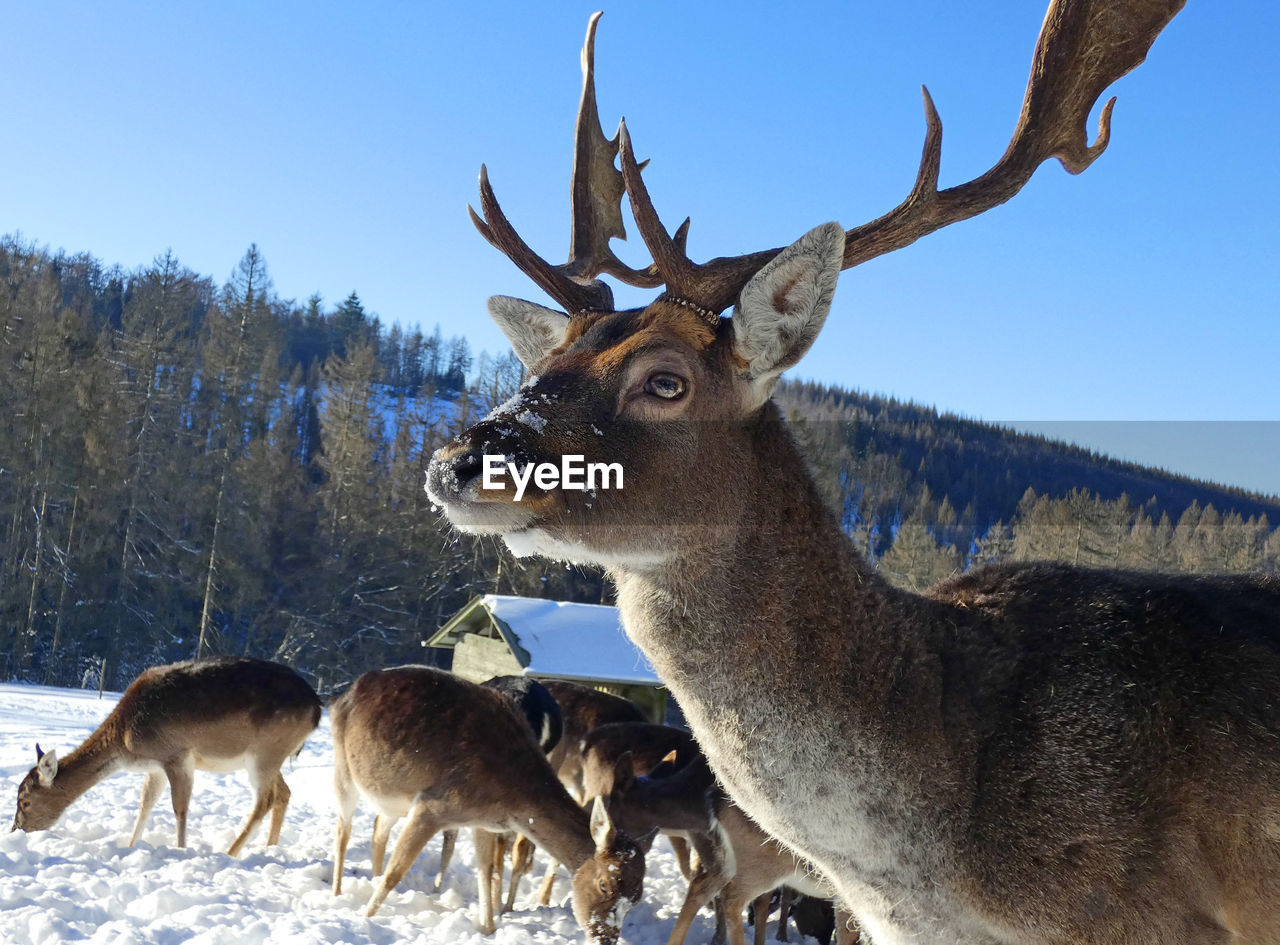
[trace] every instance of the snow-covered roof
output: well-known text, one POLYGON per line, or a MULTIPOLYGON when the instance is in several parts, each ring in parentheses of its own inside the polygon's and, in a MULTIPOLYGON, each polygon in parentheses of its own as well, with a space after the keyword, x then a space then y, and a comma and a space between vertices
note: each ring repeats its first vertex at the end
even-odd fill
POLYGON ((582 604, 513 596, 489 594, 476 600, 429 641, 431 645, 446 644, 450 629, 457 628, 462 618, 482 608, 492 617, 503 637, 512 647, 524 668, 525 675, 606 682, 658 685, 659 681, 645 657, 624 633, 617 607, 582 604))

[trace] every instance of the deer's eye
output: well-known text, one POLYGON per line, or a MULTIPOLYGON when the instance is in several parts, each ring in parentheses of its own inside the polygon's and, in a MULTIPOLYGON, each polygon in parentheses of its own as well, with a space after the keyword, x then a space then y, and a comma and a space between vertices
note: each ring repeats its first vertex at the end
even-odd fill
POLYGON ((656 372, 648 377, 644 386, 645 392, 665 400, 674 401, 685 395, 686 383, 684 379, 676 375, 665 372, 656 372))

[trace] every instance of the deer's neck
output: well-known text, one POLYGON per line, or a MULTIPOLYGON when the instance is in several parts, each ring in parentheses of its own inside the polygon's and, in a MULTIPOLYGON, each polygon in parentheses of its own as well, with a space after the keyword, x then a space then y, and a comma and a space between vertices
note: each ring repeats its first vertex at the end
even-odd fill
POLYGON ((83 743, 64 758, 59 759, 57 773, 50 788, 56 792, 63 810, 100 781, 118 770, 122 764, 120 745, 109 719, 83 743))
POLYGON ((548 783, 539 783, 539 788, 525 794, 522 804, 514 809, 510 816, 510 827, 524 834, 574 872, 594 854, 594 846, 590 834, 588 813, 572 799, 556 779, 552 778, 548 783))
POLYGON ((866 785, 843 784, 845 792, 863 792, 869 810, 882 800, 869 796, 918 778, 907 768, 944 740, 939 721, 919 717, 940 704, 941 671, 936 645, 937 605, 892 588, 872 570, 823 503, 793 437, 771 403, 750 432, 747 494, 735 497, 724 518, 733 524, 714 537, 720 543, 673 567, 642 572, 614 569, 624 624, 678 700, 715 771, 735 798, 776 836, 795 837, 782 801, 818 792, 836 754, 842 758, 833 770, 867 770, 866 785), (906 718, 911 720, 909 759, 900 753, 906 718))

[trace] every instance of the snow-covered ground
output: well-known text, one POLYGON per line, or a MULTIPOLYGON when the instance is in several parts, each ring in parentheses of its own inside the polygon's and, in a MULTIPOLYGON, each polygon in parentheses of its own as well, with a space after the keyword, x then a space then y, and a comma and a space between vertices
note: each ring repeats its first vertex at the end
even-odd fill
MULTIPOLYGON (((441 895, 431 891, 439 862, 439 839, 432 841, 377 915, 366 919, 362 910, 372 891, 368 848, 373 816, 366 804, 357 813, 341 897, 332 896, 332 744, 327 714, 296 760, 284 772, 293 794, 279 846, 265 847, 265 826, 238 859, 224 854, 251 807, 251 793, 243 774, 217 775, 198 771, 188 821, 188 848, 176 849, 174 816, 165 791, 138 846, 126 846, 136 813, 142 775, 124 772, 106 779, 73 804, 51 831, 32 833, 0 832, 0 943, 92 942, 96 945, 176 945, 180 943, 280 945, 359 943, 418 943, 422 945, 564 945, 584 941, 567 903, 540 908, 534 900, 533 882, 526 878, 514 911, 502 917, 492 938, 475 929, 476 885, 469 831, 463 831, 441 895)), ((35 762, 34 742, 65 755, 93 731, 115 703, 116 695, 19 685, 0 685, 0 776, 5 784, 2 831, 8 831, 18 784, 35 762)), ((659 839, 647 864, 644 900, 629 913, 622 938, 629 945, 660 945, 666 941, 686 888, 665 839, 659 839)), ((709 910, 703 910, 689 934, 690 945, 708 942, 714 927, 709 910)), ((568 876, 562 869, 556 888, 557 899, 568 896, 568 876)), ((539 878, 547 863, 540 853, 533 875, 539 878)))

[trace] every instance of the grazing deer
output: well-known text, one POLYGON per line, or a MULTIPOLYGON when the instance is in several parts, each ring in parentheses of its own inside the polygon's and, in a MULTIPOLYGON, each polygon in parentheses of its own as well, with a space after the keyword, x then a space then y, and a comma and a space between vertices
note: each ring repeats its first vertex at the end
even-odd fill
MULTIPOLYGON (((502 694, 429 667, 406 666, 363 674, 330 708, 336 760, 334 778, 339 814, 335 844, 333 894, 340 894, 345 854, 358 795, 363 794, 374 804, 384 824, 408 816, 386 870, 376 884, 365 914, 374 915, 435 831, 451 827, 478 826, 492 832, 514 830, 529 837, 574 870, 573 913, 592 942, 614 945, 625 914, 641 895, 644 855, 633 841, 615 829, 601 803, 588 815, 566 792, 553 773, 529 727, 502 694)), ((492 884, 480 873, 481 931, 494 932, 492 884)))
POLYGON ((702 756, 691 733, 675 727, 645 722, 620 722, 598 726, 583 737, 581 747, 582 763, 583 803, 589 802, 598 796, 608 796, 612 791, 616 765, 624 753, 629 755, 631 768, 636 775, 647 775, 662 762, 668 761, 673 772, 702 756))
MULTIPOLYGON (((584 799, 582 742, 585 735, 601 725, 618 722, 648 722, 647 714, 637 705, 628 699, 565 680, 547 680, 543 684, 560 706, 563 729, 560 742, 549 755, 549 761, 569 793, 580 802, 584 799)), ((552 895, 558 865, 553 862, 548 866, 539 889, 537 900, 541 905, 549 905, 552 895)))
MULTIPOLYGON (((512 911, 520 880, 532 869, 534 848, 530 840, 511 831, 495 834, 478 827, 472 829, 477 857, 477 874, 482 877, 488 875, 492 883, 491 902, 501 902, 500 912, 512 911), (506 898, 502 899, 502 878, 508 849, 512 859, 511 877, 506 898)), ((560 743, 563 725, 559 705, 546 687, 530 677, 508 675, 491 678, 480 685, 501 693, 508 698, 526 720, 544 754, 549 753, 560 743)), ((456 841, 456 829, 446 830, 436 887, 440 887, 456 841)), ((375 864, 374 875, 380 874, 380 856, 375 864)))
POLYGON ((501 536, 513 551, 605 567, 615 583, 624 626, 676 697, 718 777, 734 800, 767 832, 816 865, 876 945, 914 942, 1127 945, 1280 941, 1280 582, 1274 577, 1191 578, 1029 563, 981 568, 917 595, 893 588, 854 546, 827 508, 770 393, 779 374, 800 361, 825 319, 840 271, 1007 201, 1050 156, 1079 173, 1100 155, 1108 141, 1112 102, 1102 108, 1098 140, 1089 145, 1085 125, 1098 94, 1137 65, 1184 0, 1053 0, 1046 15, 1017 127, 1004 156, 975 180, 938 191, 941 125, 926 94, 927 136, 917 182, 905 201, 882 218, 847 231, 835 224, 820 225, 787 248, 694 264, 684 253, 686 226, 669 236, 649 201, 627 130, 605 140, 595 116, 589 30, 573 180, 574 230, 569 262, 557 267, 536 256, 507 221, 482 170, 480 230, 569 313, 499 297, 489 307, 530 373, 518 396, 434 455, 427 490, 456 528, 501 536), (480 474, 486 453, 545 463, 567 454, 624 466, 626 488, 598 492, 531 488, 517 504, 510 489, 486 488, 480 474), (624 189, 654 263, 640 270, 625 266, 607 246, 621 231, 620 195, 624 189), (601 274, 665 291, 643 310, 615 311, 601 274))
MULTIPOLYGON (((692 882, 667 944, 680 945, 700 908, 712 899, 733 876, 736 868, 733 846, 715 814, 716 801, 722 794, 704 757, 699 752, 678 769, 668 757, 650 771, 663 776, 638 776, 631 753, 623 752, 616 760, 608 782, 610 791, 604 796, 606 810, 619 828, 631 835, 642 836, 660 832, 679 839, 696 854, 696 870, 687 871, 688 853, 682 859, 682 869, 692 882)), ((716 911, 716 943, 724 940, 725 917, 718 901, 716 911)))
POLYGON ((101 780, 121 769, 146 771, 139 810, 129 842, 136 845, 167 778, 177 822, 177 847, 186 846, 186 823, 195 770, 219 772, 246 770, 256 798, 249 819, 230 847, 229 855, 237 856, 269 811, 272 815, 267 844, 277 844, 290 792, 279 770, 286 759, 296 754, 321 719, 320 701, 308 683, 286 665, 246 658, 218 658, 149 668, 132 683, 97 730, 65 758, 37 749, 37 764, 21 782, 13 828, 29 831, 51 828, 68 806, 101 780))
POLYGON ((583 800, 583 737, 601 725, 625 722, 650 722, 641 707, 628 699, 564 680, 547 680, 543 684, 555 699, 561 710, 563 733, 559 743, 549 756, 549 760, 566 788, 579 800, 583 800))

